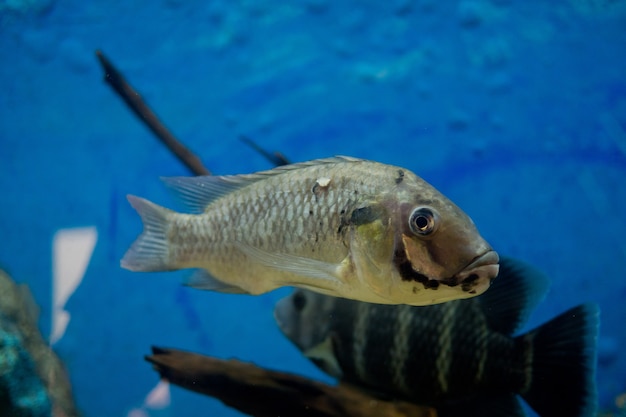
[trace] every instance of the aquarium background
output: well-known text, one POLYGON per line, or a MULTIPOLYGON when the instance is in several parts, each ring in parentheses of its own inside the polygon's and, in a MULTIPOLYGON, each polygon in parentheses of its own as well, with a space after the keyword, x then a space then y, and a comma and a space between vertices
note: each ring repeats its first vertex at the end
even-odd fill
POLYGON ((104 82, 94 51, 101 48, 170 128, 216 174, 248 173, 273 166, 239 139, 242 134, 296 162, 343 153, 411 168, 463 208, 498 252, 528 261, 550 275, 551 290, 531 319, 530 328, 579 303, 594 301, 602 307, 597 376, 600 410, 615 410, 615 398, 626 391, 626 87, 626 2, 596 0, 527 2, 499 0, 423 1, 154 1, 0 0, 0 264, 16 281, 28 284, 41 308, 39 325, 68 368, 78 406, 85 417, 239 415, 215 400, 171 386, 162 402, 147 395, 158 385, 158 375, 143 358, 153 345, 178 348, 224 358, 234 357, 264 366, 331 381, 306 360, 279 332, 272 318, 273 304, 291 290, 285 289, 258 297, 225 295, 195 290, 180 285, 189 272, 135 274, 119 268, 120 258, 141 229, 141 222, 124 197, 131 192, 177 210, 183 207, 159 181, 160 176, 189 175, 184 166, 165 149, 104 82), (68 273, 74 277, 67 290, 58 290, 68 273))

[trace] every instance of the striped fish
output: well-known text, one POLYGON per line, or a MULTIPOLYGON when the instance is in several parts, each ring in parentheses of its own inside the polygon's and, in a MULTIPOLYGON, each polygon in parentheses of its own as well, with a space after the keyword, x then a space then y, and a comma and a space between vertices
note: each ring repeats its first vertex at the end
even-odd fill
POLYGON ((297 290, 291 295, 279 301, 275 309, 275 317, 283 333, 309 358, 324 371, 342 380, 382 396, 407 400, 436 407, 440 417, 512 417, 525 415, 519 401, 519 395, 542 417, 589 416, 594 414, 596 394, 593 377, 595 364, 595 347, 598 324, 598 308, 595 304, 580 305, 565 312, 536 329, 524 334, 513 336, 546 292, 549 283, 542 274, 529 266, 504 257, 500 263, 500 273, 489 291, 479 297, 423 307, 378 305, 326 296, 304 290, 297 290))

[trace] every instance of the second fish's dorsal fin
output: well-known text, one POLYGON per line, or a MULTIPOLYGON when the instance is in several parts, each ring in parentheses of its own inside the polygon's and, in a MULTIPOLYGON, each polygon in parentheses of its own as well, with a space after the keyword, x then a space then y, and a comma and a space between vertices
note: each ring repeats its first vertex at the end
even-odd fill
POLYGON ((528 264, 524 262, 507 257, 501 257, 499 274, 486 292, 477 298, 480 302, 490 328, 495 331, 508 335, 514 334, 526 321, 529 315, 546 295, 549 285, 549 280, 545 274, 528 264))
POLYGON ((221 176, 174 177, 163 177, 162 179, 165 184, 177 194, 188 207, 199 213, 204 211, 207 205, 222 196, 261 180, 288 172, 316 165, 331 164, 343 162, 363 162, 361 159, 343 156, 334 157, 281 166, 270 170, 249 174, 221 176))

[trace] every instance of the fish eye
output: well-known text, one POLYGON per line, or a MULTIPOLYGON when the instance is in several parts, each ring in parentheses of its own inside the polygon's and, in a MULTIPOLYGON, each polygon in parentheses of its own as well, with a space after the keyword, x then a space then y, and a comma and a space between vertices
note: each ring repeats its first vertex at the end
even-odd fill
POLYGON ((438 217, 436 213, 432 209, 425 207, 418 207, 413 210, 409 219, 409 226, 412 232, 418 235, 425 236, 429 235, 435 231, 436 229, 438 217))
POLYGON ((306 300, 305 295, 300 292, 298 292, 294 294, 293 301, 293 305, 295 309, 299 312, 303 310, 306 305, 306 300))

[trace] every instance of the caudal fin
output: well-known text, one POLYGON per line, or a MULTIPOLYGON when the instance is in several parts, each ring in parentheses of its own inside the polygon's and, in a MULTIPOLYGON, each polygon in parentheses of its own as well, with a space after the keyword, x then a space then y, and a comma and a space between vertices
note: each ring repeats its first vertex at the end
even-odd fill
POLYGON ((168 255, 167 232, 169 226, 168 221, 168 214, 173 212, 172 211, 139 197, 128 195, 127 198, 132 207, 137 211, 143 221, 144 229, 142 233, 136 240, 131 247, 126 253, 121 261, 121 267, 133 271, 164 271, 173 269, 168 264, 168 255))
POLYGON ((584 417, 595 415, 596 400, 595 375, 596 343, 599 321, 599 310, 596 304, 586 304, 572 308, 536 329, 525 335, 519 336, 518 340, 530 340, 533 346, 532 353, 532 374, 527 391, 521 395, 535 411, 543 417, 559 417, 563 416, 584 417))

